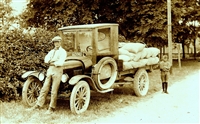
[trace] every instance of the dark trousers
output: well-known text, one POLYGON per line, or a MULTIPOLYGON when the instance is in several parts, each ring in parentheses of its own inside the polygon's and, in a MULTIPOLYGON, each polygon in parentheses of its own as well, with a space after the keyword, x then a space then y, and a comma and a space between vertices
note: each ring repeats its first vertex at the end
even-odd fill
POLYGON ((167 93, 168 83, 169 82, 163 82, 162 85, 163 92, 167 93))
POLYGON ((169 77, 170 73, 169 71, 161 71, 161 78, 162 82, 168 82, 169 81, 169 77))

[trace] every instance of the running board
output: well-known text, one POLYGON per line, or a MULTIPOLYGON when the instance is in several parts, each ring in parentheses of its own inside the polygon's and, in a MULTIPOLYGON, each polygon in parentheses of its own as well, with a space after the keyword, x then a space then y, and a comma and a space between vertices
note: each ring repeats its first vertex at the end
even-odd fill
POLYGON ((107 89, 105 90, 98 90, 97 92, 101 93, 105 93, 113 91, 115 89, 107 89))

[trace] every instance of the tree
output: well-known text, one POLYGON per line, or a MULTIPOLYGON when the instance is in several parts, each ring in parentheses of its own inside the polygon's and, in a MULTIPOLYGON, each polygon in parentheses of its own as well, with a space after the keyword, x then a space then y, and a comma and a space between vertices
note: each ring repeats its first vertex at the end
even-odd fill
MULTIPOLYGON (((56 0, 52 1, 40 0, 30 0, 26 12, 23 13, 22 16, 28 26, 39 27, 43 27, 49 30, 56 30, 60 27, 70 25, 80 24, 103 23, 119 23, 119 33, 125 37, 132 42, 144 42, 150 46, 155 46, 162 47, 163 45, 167 45, 167 7, 166 0, 102 0, 56 0)), ((191 28, 185 25, 188 22, 192 20, 199 20, 199 0, 184 0, 186 1, 178 0, 172 0, 172 12, 173 42, 182 42, 180 40, 183 34, 190 32, 194 32, 191 28), (183 21, 182 25, 178 24, 181 19, 183 21)))
POLYGON ((15 19, 14 18, 11 14, 13 10, 11 6, 10 5, 11 0, 1 0, 0 3, 0 17, 1 21, 0 24, 4 26, 6 22, 6 24, 8 24, 12 23, 15 19))
POLYGON ((120 34, 124 35, 128 39, 133 39, 137 41, 144 41, 151 45, 157 43, 167 43, 166 36, 166 5, 164 0, 149 0, 141 1, 131 0, 133 1, 127 0, 79 0, 75 1, 69 0, 58 0, 54 1, 38 0, 30 0, 26 12, 21 16, 27 23, 27 25, 37 27, 45 27, 46 29, 55 30, 62 26, 78 24, 99 23, 105 22, 119 23, 120 34))
MULTIPOLYGON (((193 41, 191 40, 186 40, 189 39, 194 39, 194 45, 196 40, 196 39, 200 30, 199 26, 196 26, 192 23, 195 21, 200 21, 200 12, 199 14, 200 9, 199 4, 200 6, 200 1, 198 0, 184 0, 186 1, 178 0, 174 0, 173 7, 173 17, 171 17, 175 19, 173 25, 173 37, 175 42, 182 43, 183 53, 183 58, 185 58, 185 54, 184 45, 185 45, 187 41, 193 41)), ((194 58, 196 55, 196 50, 193 51, 195 51, 194 58)), ((195 45, 194 46, 195 48, 195 45)))

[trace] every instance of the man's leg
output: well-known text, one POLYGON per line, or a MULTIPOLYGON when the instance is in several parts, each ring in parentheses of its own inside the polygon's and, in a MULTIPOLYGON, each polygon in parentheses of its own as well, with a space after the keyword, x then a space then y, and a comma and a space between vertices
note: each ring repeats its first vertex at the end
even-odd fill
POLYGON ((168 90, 167 92, 168 86, 168 82, 165 82, 165 93, 169 94, 168 93, 168 90))
POLYGON ((164 72, 161 72, 161 77, 162 85, 163 93, 165 90, 165 77, 164 72))
POLYGON ((165 91, 164 88, 165 90, 164 84, 165 86, 165 82, 162 82, 162 86, 163 92, 165 91))
POLYGON ((168 86, 169 77, 170 73, 168 72, 167 72, 165 77, 166 79, 165 86, 165 90, 166 88, 165 93, 169 94, 168 93, 168 90, 167 92, 168 86))
POLYGON ((40 92, 40 94, 35 105, 36 106, 34 106, 31 108, 30 108, 26 110, 31 111, 35 109, 38 109, 44 105, 46 98, 46 97, 48 94, 50 86, 51 82, 50 84, 51 78, 49 75, 48 77, 46 77, 45 81, 42 88, 40 92))
POLYGON ((57 101, 57 97, 58 91, 60 84, 62 74, 56 74, 58 75, 53 75, 52 78, 53 79, 52 83, 51 98, 50 104, 48 109, 46 113, 47 114, 51 114, 55 109, 57 101))
POLYGON ((58 71, 58 73, 52 76, 53 81, 52 82, 51 97, 50 106, 48 107, 55 109, 57 101, 57 97, 58 91, 59 88, 62 75, 62 73, 59 73, 58 71))
POLYGON ((37 101, 36 105, 39 105, 41 108, 43 106, 46 100, 46 98, 48 94, 51 84, 51 76, 47 76, 44 83, 42 88, 40 92, 40 94, 37 101))

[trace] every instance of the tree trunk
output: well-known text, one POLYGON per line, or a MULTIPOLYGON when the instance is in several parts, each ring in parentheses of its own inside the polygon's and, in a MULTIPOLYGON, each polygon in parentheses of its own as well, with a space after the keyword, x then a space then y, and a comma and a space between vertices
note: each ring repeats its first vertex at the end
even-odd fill
POLYGON ((185 46, 184 48, 185 44, 184 45, 185 41, 183 39, 182 43, 182 47, 183 59, 185 59, 185 46))
POLYGON ((194 58, 196 61, 196 39, 194 39, 194 58))
POLYGON ((166 49, 165 51, 166 45, 164 45, 163 48, 163 55, 166 54, 166 49))

